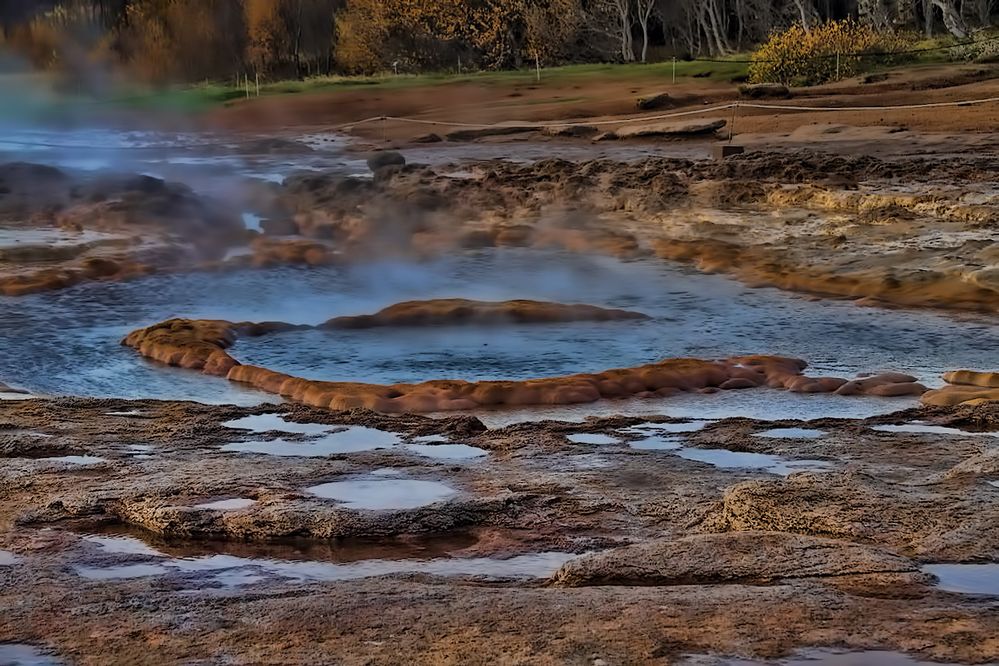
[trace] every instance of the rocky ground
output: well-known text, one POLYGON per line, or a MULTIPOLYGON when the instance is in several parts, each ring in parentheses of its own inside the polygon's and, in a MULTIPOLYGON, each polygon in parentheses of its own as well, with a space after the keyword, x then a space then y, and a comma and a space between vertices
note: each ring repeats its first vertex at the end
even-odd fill
POLYGON ((933 564, 994 562, 999 555, 999 416, 993 406, 926 409, 860 421, 764 422, 735 418, 705 424, 618 418, 575 423, 537 422, 488 431, 475 417, 390 417, 362 411, 336 413, 289 405, 248 409, 167 402, 60 399, 0 403, 0 640, 51 652, 67 663, 606 663, 684 663, 698 654, 773 659, 815 646, 898 652, 944 662, 985 663, 999 659, 999 617, 994 597, 949 592, 935 580, 933 564), (391 498, 391 483, 423 482, 431 490, 424 499, 371 510, 321 497, 316 484, 369 483, 352 501, 391 498), (935 426, 922 433, 877 429, 917 421, 935 426), (328 450, 332 431, 346 427, 349 441, 328 450), (281 414, 259 422, 244 418, 264 412, 281 414))

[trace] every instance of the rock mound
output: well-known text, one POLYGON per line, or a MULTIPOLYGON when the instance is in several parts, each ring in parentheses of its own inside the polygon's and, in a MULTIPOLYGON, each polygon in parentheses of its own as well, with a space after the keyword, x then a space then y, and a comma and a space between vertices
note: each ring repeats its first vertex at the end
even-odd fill
POLYGON ((499 302, 490 302, 461 299, 438 299, 434 300, 401 302, 371 315, 337 317, 322 324, 320 328, 343 329, 354 329, 401 326, 489 325, 511 323, 546 323, 592 321, 606 321, 648 319, 645 314, 617 309, 609 309, 583 304, 564 304, 526 300, 515 300, 499 302))
POLYGON ((666 138, 678 138, 709 135, 724 127, 728 122, 723 119, 700 119, 680 121, 641 123, 627 124, 613 131, 618 139, 655 137, 666 138))
POLYGON ((831 539, 777 532, 750 531, 690 536, 675 540, 663 539, 615 549, 570 561, 551 579, 554 584, 567 587, 607 585, 700 585, 724 583, 764 584, 783 579, 917 572, 916 563, 881 548, 831 539))

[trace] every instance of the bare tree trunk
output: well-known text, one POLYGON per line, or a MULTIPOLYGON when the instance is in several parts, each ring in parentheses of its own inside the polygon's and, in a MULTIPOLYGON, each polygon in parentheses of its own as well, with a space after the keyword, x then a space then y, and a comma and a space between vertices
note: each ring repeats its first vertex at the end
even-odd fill
POLYGON ((705 7, 709 19, 708 23, 710 28, 710 37, 713 37, 717 50, 718 55, 726 55, 728 52, 727 42, 721 33, 719 27, 720 22, 716 13, 717 8, 717 4, 715 0, 711 0, 705 7))
POLYGON ((932 0, 923 0, 922 5, 923 5, 924 21, 924 33, 927 38, 931 38, 933 35, 933 9, 932 0))
POLYGON ((649 22, 655 8, 658 0, 636 0, 637 17, 641 27, 643 40, 641 54, 641 62, 647 62, 649 42, 649 22))
POLYGON ((960 39, 967 39, 969 32, 963 17, 953 4, 953 0, 932 0, 932 4, 941 10, 943 17, 943 21, 945 26, 951 34, 960 39))

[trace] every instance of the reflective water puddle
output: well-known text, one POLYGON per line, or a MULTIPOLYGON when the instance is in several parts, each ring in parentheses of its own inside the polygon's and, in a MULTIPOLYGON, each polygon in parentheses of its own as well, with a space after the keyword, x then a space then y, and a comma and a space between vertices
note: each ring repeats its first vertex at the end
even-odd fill
POLYGON ((607 445, 620 443, 620 439, 603 434, 581 433, 573 434, 567 435, 567 439, 573 443, 593 445, 607 445))
POLYGON ((333 499, 349 508, 377 510, 400 509, 411 509, 429 505, 457 494, 456 490, 440 482, 407 479, 391 477, 375 477, 332 482, 306 488, 307 492, 324 499, 333 499))
POLYGON ((450 460, 467 460, 481 458, 487 456, 488 452, 482 449, 462 444, 407 444, 404 448, 409 451, 425 457, 450 460))
POLYGON ((831 463, 818 460, 793 460, 774 455, 745 452, 737 452, 721 449, 708 449, 684 448, 674 453, 684 459, 706 463, 722 469, 756 469, 779 475, 786 476, 795 472, 810 471, 818 472, 826 471, 832 467, 831 463))
POLYGON ((703 420, 696 420, 683 423, 647 423, 634 426, 624 429, 624 432, 632 432, 640 434, 665 433, 686 433, 699 431, 712 422, 703 420))
POLYGON ((256 500, 245 498, 234 498, 193 505, 195 509, 226 511, 244 510, 257 504, 256 500))
POLYGON ((12 566, 16 564, 20 561, 20 558, 13 553, 8 551, 0 550, 0 566, 12 566))
POLYGON ((223 427, 234 429, 242 429, 260 433, 274 431, 307 435, 321 435, 337 429, 338 426, 318 424, 301 423, 286 421, 282 415, 270 413, 248 416, 221 423, 223 427))
POLYGON ((799 428, 777 428, 753 434, 753 436, 768 438, 787 439, 814 439, 823 437, 827 434, 825 431, 813 429, 799 428))
MULTIPOLYGON (((287 557, 258 557, 226 552, 177 557, 158 550, 135 537, 88 535, 83 538, 110 554, 145 556, 156 560, 107 566, 75 566, 74 571, 88 580, 122 580, 169 575, 173 573, 206 575, 212 583, 228 587, 248 585, 271 579, 305 582, 323 582, 348 580, 399 573, 420 573, 445 576, 461 575, 500 578, 542 578, 550 576, 565 563, 578 555, 555 551, 527 554, 507 558, 461 557, 447 555, 447 551, 467 547, 475 541, 459 535, 430 542, 376 546, 356 544, 309 546, 303 551, 290 544, 260 545, 257 550, 287 557), (406 557, 386 558, 388 554, 406 554, 406 557), (322 557, 326 560, 302 558, 309 555, 322 557)), ((228 543, 224 548, 240 548, 228 543)))
POLYGON ((142 410, 134 409, 136 410, 106 412, 105 415, 109 416, 120 417, 132 417, 141 416, 146 413, 142 410))
POLYGON ((938 577, 936 587, 946 591, 967 594, 995 596, 999 596, 999 564, 993 563, 985 564, 936 564, 923 566, 923 571, 938 577))
POLYGON ((650 450, 675 451, 684 447, 684 440, 679 437, 669 437, 655 436, 640 440, 630 442, 631 448, 639 450, 650 450))
POLYGON ((57 666, 63 663, 55 657, 47 654, 40 648, 31 645, 21 644, 0 644, 0 665, 5 666, 57 666))
POLYGON ((901 433, 934 434, 969 437, 976 436, 999 437, 999 432, 976 432, 966 431, 950 427, 920 423, 910 423, 901 425, 884 425, 872 426, 872 430, 883 432, 901 433))
POLYGON ((42 460, 53 462, 59 462, 84 466, 93 465, 107 462, 106 458, 84 455, 70 455, 68 456, 64 456, 43 458, 42 460))
POLYGON ((360 452, 393 447, 401 442, 399 436, 393 433, 365 427, 354 426, 330 434, 328 426, 323 437, 304 441, 291 441, 283 439, 232 443, 223 445, 220 450, 229 452, 254 453, 278 456, 297 457, 324 457, 330 455, 360 452))
POLYGON ((721 469, 740 469, 759 470, 769 473, 785 476, 796 472, 807 471, 820 472, 829 470, 833 465, 827 461, 815 460, 798 460, 785 458, 777 455, 748 452, 738 452, 725 449, 705 449, 685 446, 683 438, 678 436, 656 436, 629 443, 634 450, 663 451, 684 459, 709 464, 721 469))
POLYGON ((400 573, 419 573, 444 576, 483 576, 495 578, 542 578, 551 576, 564 564, 577 555, 563 552, 543 552, 504 559, 492 558, 444 558, 429 560, 369 560, 344 564, 309 561, 288 561, 247 558, 228 555, 213 555, 190 559, 167 559, 161 562, 103 567, 74 567, 77 574, 90 580, 116 580, 167 575, 174 572, 185 573, 209 573, 214 582, 229 587, 257 583, 269 577, 301 582, 324 582, 349 580, 400 573))

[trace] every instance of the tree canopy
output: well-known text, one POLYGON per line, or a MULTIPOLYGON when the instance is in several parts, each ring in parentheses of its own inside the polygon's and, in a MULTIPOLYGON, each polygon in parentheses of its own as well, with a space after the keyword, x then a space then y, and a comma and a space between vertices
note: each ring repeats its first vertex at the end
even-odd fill
POLYGON ((821 22, 848 18, 876 30, 950 34, 964 39, 976 28, 990 25, 999 11, 999 0, 448 0, 115 0, 5 0, 0 6, 0 43, 40 67, 78 68, 93 63, 114 67, 149 82, 195 81, 251 75, 271 79, 338 73, 515 68, 526 64, 640 60, 668 56, 724 56, 765 42, 771 34, 795 24, 807 33, 821 22))

